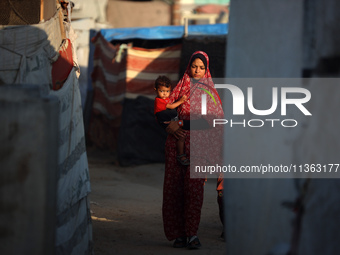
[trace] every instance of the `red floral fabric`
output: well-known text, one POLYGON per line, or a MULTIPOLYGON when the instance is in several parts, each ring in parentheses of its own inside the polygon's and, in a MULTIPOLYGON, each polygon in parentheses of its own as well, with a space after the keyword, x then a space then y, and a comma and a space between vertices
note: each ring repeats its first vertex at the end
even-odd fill
MULTIPOLYGON (((162 207, 164 231, 168 240, 172 240, 178 237, 190 236, 197 235, 197 233, 200 221, 204 190, 205 176, 192 176, 192 170, 196 164, 203 165, 221 163, 222 133, 222 129, 219 127, 206 130, 190 130, 187 134, 185 142, 185 152, 190 158, 191 166, 183 166, 178 163, 176 157, 177 153, 176 148, 176 138, 169 134, 166 141, 165 154, 166 159, 165 166, 165 172, 163 190, 163 207, 162 207)), ((174 89, 170 96, 170 104, 185 95, 189 96, 187 100, 177 108, 179 119, 190 120, 195 120, 201 118, 206 119, 211 127, 214 118, 223 118, 224 115, 220 99, 212 81, 209 69, 209 59, 206 53, 197 50, 191 57, 192 58, 199 53, 205 56, 207 63, 206 73, 202 79, 195 83, 191 82, 190 68, 189 64, 185 73, 174 89), (207 94, 207 110, 207 115, 202 115, 201 110, 201 102, 202 94, 207 94), (206 93, 209 91, 212 96, 206 93)))

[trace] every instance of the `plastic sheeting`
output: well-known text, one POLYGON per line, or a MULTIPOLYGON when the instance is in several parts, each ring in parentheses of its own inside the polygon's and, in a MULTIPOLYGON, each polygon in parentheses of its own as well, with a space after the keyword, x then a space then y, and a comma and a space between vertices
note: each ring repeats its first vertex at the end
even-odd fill
MULTIPOLYGON (((184 26, 160 26, 156 27, 134 28, 101 29, 100 31, 106 40, 110 41, 113 40, 122 40, 135 38, 146 39, 178 39, 183 37, 184 33, 184 26)), ((214 24, 210 25, 188 25, 188 35, 226 35, 228 32, 228 24, 214 24)))

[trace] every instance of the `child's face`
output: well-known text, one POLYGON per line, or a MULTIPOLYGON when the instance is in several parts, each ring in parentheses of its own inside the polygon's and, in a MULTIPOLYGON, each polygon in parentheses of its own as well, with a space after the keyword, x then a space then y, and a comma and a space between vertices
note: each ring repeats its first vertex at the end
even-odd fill
POLYGON ((164 99, 168 98, 170 95, 170 87, 168 88, 164 86, 158 86, 158 88, 156 90, 157 97, 164 99))

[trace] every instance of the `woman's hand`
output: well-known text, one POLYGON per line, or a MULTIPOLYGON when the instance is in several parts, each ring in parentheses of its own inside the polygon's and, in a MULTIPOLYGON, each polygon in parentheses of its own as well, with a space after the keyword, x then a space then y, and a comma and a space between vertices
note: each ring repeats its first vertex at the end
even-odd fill
POLYGON ((181 137, 185 137, 185 131, 179 127, 178 121, 167 121, 169 122, 164 122, 165 124, 169 124, 167 128, 166 127, 166 132, 175 136, 176 139, 179 139, 181 137))

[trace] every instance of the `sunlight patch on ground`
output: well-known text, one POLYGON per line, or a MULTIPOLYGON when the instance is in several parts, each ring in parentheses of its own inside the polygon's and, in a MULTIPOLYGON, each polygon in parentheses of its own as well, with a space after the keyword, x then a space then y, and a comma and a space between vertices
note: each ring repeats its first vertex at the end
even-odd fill
POLYGON ((104 222, 121 222, 119 221, 105 218, 100 218, 95 216, 91 216, 92 220, 104 222))

